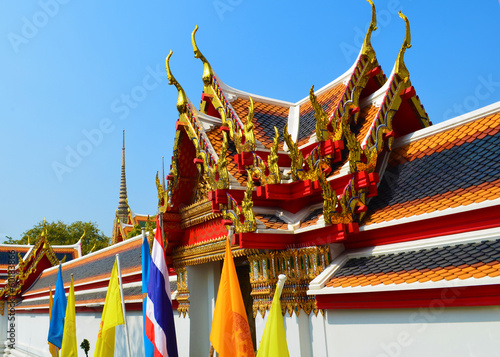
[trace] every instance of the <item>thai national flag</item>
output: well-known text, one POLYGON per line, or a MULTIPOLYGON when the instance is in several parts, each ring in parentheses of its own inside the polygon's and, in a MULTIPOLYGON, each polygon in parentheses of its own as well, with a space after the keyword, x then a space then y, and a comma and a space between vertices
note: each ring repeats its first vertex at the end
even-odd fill
POLYGON ((148 339, 153 343, 155 351, 155 357, 163 356, 174 357, 178 356, 175 330, 171 297, 169 277, 166 262, 161 228, 158 217, 155 237, 152 250, 150 269, 149 273, 148 292, 146 307, 146 315, 145 328, 148 339))

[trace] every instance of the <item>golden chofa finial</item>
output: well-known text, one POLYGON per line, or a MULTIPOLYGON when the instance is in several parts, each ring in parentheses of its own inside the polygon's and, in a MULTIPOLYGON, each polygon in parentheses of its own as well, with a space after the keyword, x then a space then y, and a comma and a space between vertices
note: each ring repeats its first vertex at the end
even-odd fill
POLYGON ((195 57, 196 58, 200 58, 204 65, 204 69, 202 78, 205 86, 209 87, 212 83, 213 73, 213 71, 209 63, 203 55, 196 44, 195 35, 198 29, 198 25, 197 24, 192 34, 192 44, 195 57))
POLYGON ((405 38, 401 48, 398 54, 395 67, 395 73, 399 75, 402 80, 406 82, 409 78, 409 73, 404 62, 404 56, 406 49, 411 48, 411 38, 409 21, 407 17, 399 10, 399 16, 404 20, 406 25, 406 29, 405 38))
POLYGON ((372 15, 371 22, 368 29, 366 34, 365 37, 362 48, 362 54, 368 56, 370 61, 374 61, 375 57, 375 52, 371 44, 371 33, 377 29, 376 12, 375 6, 372 0, 367 0, 370 4, 372 8, 372 15))
POLYGON ((171 49, 166 59, 166 66, 167 76, 169 81, 169 85, 175 85, 178 91, 178 93, 177 108, 180 114, 186 113, 187 109, 187 105, 188 101, 185 92, 181 86, 172 74, 170 69, 169 62, 170 58, 173 53, 171 49))

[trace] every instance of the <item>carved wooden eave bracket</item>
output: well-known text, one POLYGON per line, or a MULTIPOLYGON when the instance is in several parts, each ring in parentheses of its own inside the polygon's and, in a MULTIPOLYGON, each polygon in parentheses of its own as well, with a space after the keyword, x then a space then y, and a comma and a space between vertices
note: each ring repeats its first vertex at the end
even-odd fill
POLYGON ((252 232, 256 230, 256 219, 253 210, 253 202, 252 198, 253 188, 253 179, 249 171, 246 190, 242 202, 241 209, 238 205, 237 201, 232 197, 230 193, 226 193, 227 197, 227 206, 222 211, 223 215, 227 222, 226 228, 230 229, 229 227, 231 224, 234 228, 235 233, 239 233, 252 232))

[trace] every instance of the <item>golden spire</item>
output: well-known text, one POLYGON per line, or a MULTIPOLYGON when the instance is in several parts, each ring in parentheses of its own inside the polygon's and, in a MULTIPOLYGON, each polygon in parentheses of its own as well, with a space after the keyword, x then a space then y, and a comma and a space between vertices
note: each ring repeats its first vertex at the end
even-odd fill
POLYGON ((175 85, 178 91, 178 93, 177 108, 180 114, 186 113, 187 111, 187 104, 188 102, 187 97, 185 92, 181 86, 172 74, 170 69, 169 62, 170 58, 173 53, 171 49, 170 52, 167 57, 166 60, 166 66, 167 76, 169 81, 169 85, 175 85))
POLYGON ((195 57, 196 58, 200 58, 204 65, 204 69, 202 78, 205 85, 206 86, 210 86, 212 82, 213 72, 213 71, 209 63, 198 48, 197 43, 196 45, 195 35, 198 29, 198 25, 197 24, 192 34, 192 44, 195 57))
POLYGON ((405 38, 401 48, 398 54, 395 67, 395 73, 399 75, 402 80, 406 82, 409 78, 409 73, 404 62, 404 56, 406 49, 411 48, 411 38, 409 21, 407 17, 399 10, 399 16, 404 20, 406 25, 406 29, 405 38))
POLYGON ((376 12, 375 6, 372 0, 367 0, 370 4, 372 8, 372 15, 371 22, 368 29, 363 43, 362 50, 362 54, 368 56, 371 62, 375 59, 375 53, 371 44, 371 33, 377 29, 376 12))

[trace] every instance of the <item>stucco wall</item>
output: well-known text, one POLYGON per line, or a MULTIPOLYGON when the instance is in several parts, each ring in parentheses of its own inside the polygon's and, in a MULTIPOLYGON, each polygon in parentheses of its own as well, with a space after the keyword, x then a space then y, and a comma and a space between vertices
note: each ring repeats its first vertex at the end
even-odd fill
MULTIPOLYGON (((45 356, 50 357, 48 350, 47 339, 49 323, 48 316, 43 314, 16 314, 16 351, 11 354, 18 356, 45 356)), ((76 317, 77 331, 77 341, 79 357, 85 357, 84 351, 79 347, 84 338, 90 341, 90 347, 89 356, 93 356, 100 323, 101 313, 77 313, 76 317)), ((127 311, 127 320, 131 350, 131 356, 140 356, 144 355, 143 348, 143 324, 141 311, 127 311)), ((189 319, 179 318, 177 312, 174 310, 174 318, 175 322, 180 356, 189 356, 189 343, 186 344, 186 335, 189 342, 189 319)), ((125 330, 123 325, 116 327, 115 344, 115 356, 127 356, 126 347, 125 330)), ((7 323, 2 315, 2 325, 7 323)))
POLYGON ((351 310, 327 310, 325 314, 326 330, 326 341, 328 356, 383 357, 393 357, 397 356, 412 357, 432 356, 451 357, 500 356, 500 307, 474 307, 446 308, 437 306, 433 308, 409 309, 351 310))

